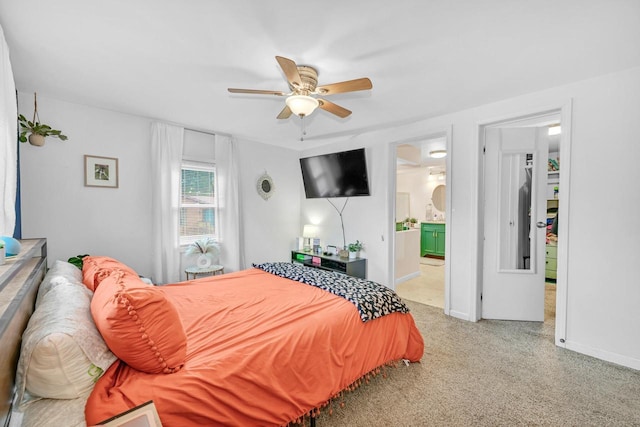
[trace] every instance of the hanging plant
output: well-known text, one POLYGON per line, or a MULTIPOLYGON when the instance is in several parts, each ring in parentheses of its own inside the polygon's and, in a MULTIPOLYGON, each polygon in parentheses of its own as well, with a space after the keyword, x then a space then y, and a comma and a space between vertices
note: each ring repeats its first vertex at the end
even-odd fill
POLYGON ((18 117, 20 128, 19 141, 24 143, 28 140, 32 145, 39 146, 44 145, 44 141, 46 136, 56 137, 63 141, 68 139, 60 130, 52 129, 51 126, 41 123, 40 120, 37 109, 37 96, 34 92, 34 113, 32 121, 27 120, 24 115, 20 114, 18 117), (29 137, 27 139, 27 133, 29 133, 29 137))

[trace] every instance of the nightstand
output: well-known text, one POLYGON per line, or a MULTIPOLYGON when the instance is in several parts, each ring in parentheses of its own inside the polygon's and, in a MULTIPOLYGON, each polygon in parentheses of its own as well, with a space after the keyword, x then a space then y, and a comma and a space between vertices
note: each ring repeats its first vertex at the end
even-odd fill
POLYGON ((224 267, 221 265, 212 265, 208 267, 200 268, 195 266, 189 267, 185 269, 185 273, 188 281, 191 274, 193 277, 194 281, 197 277, 197 275, 211 275, 224 274, 224 267))

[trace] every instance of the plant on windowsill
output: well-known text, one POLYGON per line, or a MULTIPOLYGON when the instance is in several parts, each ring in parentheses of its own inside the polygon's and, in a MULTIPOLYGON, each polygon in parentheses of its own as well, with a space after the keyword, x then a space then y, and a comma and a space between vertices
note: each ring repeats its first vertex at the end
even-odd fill
POLYGON ((69 139, 59 130, 53 129, 48 125, 39 122, 39 117, 37 109, 37 100, 35 92, 34 95, 34 113, 32 121, 27 120, 24 115, 19 114, 18 119, 20 127, 19 141, 24 143, 28 141, 35 146, 43 146, 47 136, 56 137, 63 141, 69 139), (27 137, 27 133, 29 133, 28 139, 27 137))
POLYGON ((207 239, 197 240, 188 247, 185 252, 186 255, 190 255, 197 254, 196 264, 198 268, 207 268, 211 266, 213 259, 219 255, 220 251, 218 243, 212 239, 206 238, 207 239))
POLYGON ((349 258, 354 259, 352 258, 357 258, 359 255, 359 251, 363 248, 363 244, 358 240, 357 239, 355 243, 349 243, 347 247, 349 252, 349 258))

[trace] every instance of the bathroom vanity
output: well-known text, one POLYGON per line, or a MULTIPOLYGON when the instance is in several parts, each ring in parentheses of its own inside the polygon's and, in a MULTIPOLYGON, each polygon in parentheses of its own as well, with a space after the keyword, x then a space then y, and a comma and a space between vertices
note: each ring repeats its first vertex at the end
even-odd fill
POLYGON ((430 256, 444 258, 445 254, 445 246, 446 224, 442 221, 434 221, 430 222, 421 222, 420 256, 430 256))

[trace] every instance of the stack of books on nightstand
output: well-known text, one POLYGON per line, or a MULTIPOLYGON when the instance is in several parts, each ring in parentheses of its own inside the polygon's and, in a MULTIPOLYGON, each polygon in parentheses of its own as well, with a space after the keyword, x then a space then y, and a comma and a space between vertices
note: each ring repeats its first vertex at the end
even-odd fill
POLYGON ((312 255, 308 254, 310 255, 299 253, 296 254, 296 259, 299 261, 309 261, 312 259, 312 255))

